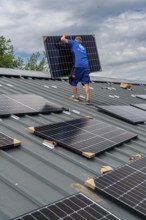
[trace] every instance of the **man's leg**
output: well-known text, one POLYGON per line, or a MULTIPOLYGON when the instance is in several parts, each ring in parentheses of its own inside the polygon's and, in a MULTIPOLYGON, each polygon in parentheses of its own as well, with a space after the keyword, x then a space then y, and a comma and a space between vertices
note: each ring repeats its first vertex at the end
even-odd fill
POLYGON ((80 97, 78 95, 78 91, 77 86, 72 86, 72 90, 75 98, 76 98, 80 97))
POLYGON ((89 101, 90 103, 90 89, 89 84, 85 84, 84 87, 86 97, 86 101, 89 101))
POLYGON ((69 78, 69 82, 72 87, 73 95, 74 100, 76 101, 80 101, 80 100, 77 87, 79 79, 79 74, 78 76, 79 72, 79 68, 74 68, 72 72, 72 73, 69 78))
POLYGON ((86 104, 89 104, 90 102, 90 86, 89 88, 90 79, 89 75, 90 71, 88 68, 82 68, 82 76, 81 81, 82 85, 84 85, 85 94, 86 98, 86 104))

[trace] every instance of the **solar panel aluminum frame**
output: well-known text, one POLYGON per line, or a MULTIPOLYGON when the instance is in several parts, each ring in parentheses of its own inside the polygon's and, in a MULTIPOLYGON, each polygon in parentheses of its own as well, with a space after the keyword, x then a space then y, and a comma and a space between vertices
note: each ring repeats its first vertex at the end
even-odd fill
MULTIPOLYGON (((73 55, 68 44, 65 44, 61 42, 61 36, 43 36, 43 40, 46 53, 50 71, 51 77, 52 78, 62 78, 70 75, 71 71, 73 67, 73 59, 74 61, 73 55), (51 47, 51 49, 48 49, 48 46, 50 43, 51 47), (52 44, 49 42, 54 39, 55 39, 52 44), (53 52, 55 54, 55 56, 51 56, 53 52), (57 57, 59 60, 59 62, 57 62, 57 59, 54 59, 57 57), (56 65, 54 65, 54 63, 56 60, 56 65), (55 70, 53 69, 54 67, 55 69, 55 70)), ((103 71, 102 70, 98 53, 96 41, 95 34, 90 34, 92 35, 78 35, 82 37, 83 43, 82 43, 86 48, 89 65, 90 70, 91 74, 93 72, 103 71), (87 37, 94 42, 94 46, 95 52, 94 50, 95 55, 93 57, 93 48, 91 52, 91 45, 89 48, 88 45, 90 41, 86 41, 85 38, 87 38, 87 37), (96 60, 95 58, 96 56, 96 60)), ((74 40, 77 35, 69 35, 68 34, 67 39, 72 39, 74 40)))
MULTIPOLYGON (((144 220, 146 219, 146 215, 145 215, 141 212, 140 211, 135 209, 129 205, 125 202, 115 197, 111 194, 105 191, 98 187, 96 187, 96 184, 94 180, 95 179, 97 178, 92 178, 87 180, 84 183, 87 187, 104 196, 105 196, 111 200, 112 199, 114 199, 112 200, 122 206, 124 207, 122 208, 129 208, 130 211, 135 214, 139 217, 144 220)), ((107 175, 114 172, 120 168, 121 168, 128 165, 128 164, 124 165, 123 165, 115 169, 100 175, 99 178, 103 176, 107 175)), ((137 160, 130 163, 129 165, 134 163, 140 160, 141 159, 137 159, 137 160)), ((112 183, 111 185, 113 185, 112 183)), ((110 187, 110 184, 109 185, 110 187)))

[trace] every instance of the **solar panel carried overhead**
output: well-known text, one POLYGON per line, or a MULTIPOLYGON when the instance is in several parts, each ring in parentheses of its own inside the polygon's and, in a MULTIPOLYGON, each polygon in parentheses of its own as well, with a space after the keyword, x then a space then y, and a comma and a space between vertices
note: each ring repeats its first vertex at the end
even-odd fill
MULTIPOLYGON (((73 65, 73 58, 74 60, 73 54, 72 54, 68 44, 65 44, 60 41, 61 36, 44 36, 43 38, 47 57, 51 75, 52 78, 58 78, 68 76, 70 75, 73 65)), ((87 53, 88 60, 89 62, 90 72, 94 72, 101 71, 101 67, 99 58, 95 39, 95 35, 80 35, 82 38, 83 46, 85 46, 87 53)), ((67 39, 75 39, 75 35, 69 35, 71 36, 67 36, 67 39)))
POLYGON ((0 95, 0 117, 2 117, 9 116, 13 114, 18 115, 30 114, 45 113, 49 113, 53 112, 55 113, 59 113, 63 111, 63 108, 57 105, 52 102, 48 101, 42 97, 34 94, 6 94, 8 95, 2 94, 4 95, 0 95))
POLYGON ((116 105, 108 106, 104 106, 100 105, 95 107, 97 107, 97 108, 105 113, 109 113, 110 115, 115 116, 120 119, 122 119, 133 124, 135 124, 142 123, 146 121, 146 112, 140 109, 138 109, 132 106, 114 106, 116 105))
POLYGON ((55 142, 61 146, 89 158, 91 158, 100 153, 113 147, 117 146, 122 143, 134 138, 138 136, 137 135, 115 126, 106 123, 99 120, 86 118, 79 118, 81 119, 77 119, 69 121, 46 125, 40 126, 34 128, 32 127, 28 128, 28 130, 32 133, 36 134, 36 135, 55 142))
POLYGON ((114 170, 104 174, 98 177, 86 181, 85 184, 86 185, 94 190, 95 190, 109 196, 110 198, 114 198, 117 201, 128 207, 133 211, 142 217, 142 219, 146 219, 146 157, 143 157, 130 164, 127 164, 114 170))
POLYGON ((138 96, 138 98, 146 100, 146 94, 142 94, 144 95, 136 95, 137 98, 138 96))
POLYGON ((18 140, 14 138, 14 139, 0 132, 0 150, 3 150, 16 147, 19 146, 20 146, 21 142, 18 140))
POLYGON ((142 110, 146 111, 146 104, 131 104, 131 106, 138 108, 142 110))
POLYGON ((79 193, 72 195, 63 199, 53 203, 45 206, 33 211, 18 217, 12 220, 86 220, 96 220, 94 219, 103 220, 120 220, 120 218, 119 218, 89 198, 82 193, 79 193))

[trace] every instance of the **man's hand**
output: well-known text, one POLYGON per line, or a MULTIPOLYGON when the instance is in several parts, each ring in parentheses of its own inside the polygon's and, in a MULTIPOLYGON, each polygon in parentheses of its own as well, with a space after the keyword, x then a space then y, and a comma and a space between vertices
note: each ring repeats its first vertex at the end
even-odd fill
POLYGON ((66 38, 66 34, 63 34, 62 37, 65 38, 66 38))
POLYGON ((66 35, 64 33, 61 38, 61 41, 64 43, 68 43, 68 39, 66 39, 66 35))
POLYGON ((69 77, 69 83, 71 84, 73 82, 76 77, 76 75, 72 75, 72 73, 69 77))

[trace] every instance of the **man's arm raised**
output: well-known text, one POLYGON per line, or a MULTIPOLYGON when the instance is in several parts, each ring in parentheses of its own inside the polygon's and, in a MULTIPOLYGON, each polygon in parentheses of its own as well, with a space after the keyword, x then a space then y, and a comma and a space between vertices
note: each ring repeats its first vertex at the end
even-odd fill
POLYGON ((65 33, 63 36, 62 34, 61 41, 64 43, 68 43, 68 38, 67 40, 65 33))

